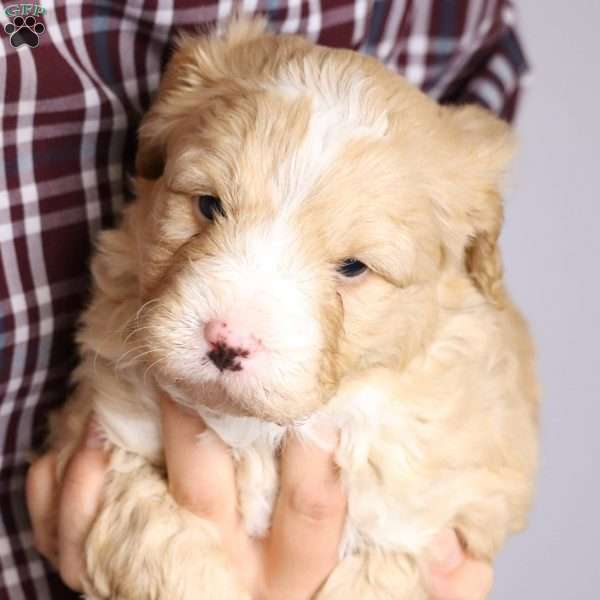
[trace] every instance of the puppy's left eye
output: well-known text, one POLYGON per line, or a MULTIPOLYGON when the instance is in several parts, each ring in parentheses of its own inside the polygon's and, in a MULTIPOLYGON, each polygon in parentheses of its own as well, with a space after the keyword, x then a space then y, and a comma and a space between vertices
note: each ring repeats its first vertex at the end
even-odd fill
POLYGON ((194 198, 196 209, 206 218, 211 221, 215 218, 216 215, 225 216, 225 212, 222 206, 221 200, 217 197, 212 195, 201 195, 194 198))
POLYGON ((338 266, 337 271, 342 275, 349 278, 356 277, 366 271, 367 267, 364 263, 353 258, 347 258, 338 266))

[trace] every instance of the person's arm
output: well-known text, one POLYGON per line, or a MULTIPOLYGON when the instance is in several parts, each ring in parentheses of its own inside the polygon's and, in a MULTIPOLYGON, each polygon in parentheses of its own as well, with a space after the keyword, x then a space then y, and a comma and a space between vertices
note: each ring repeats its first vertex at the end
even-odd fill
POLYGON ((389 65, 442 104, 480 104, 510 122, 515 116, 529 67, 517 25, 518 13, 512 0, 490 0, 484 3, 472 1, 454 3, 441 0, 418 3, 407 28, 400 28, 389 61, 389 65))
MULTIPOLYGON (((218 525, 238 575, 248 588, 260 597, 275 600, 309 600, 337 564, 339 544, 345 519, 346 502, 331 453, 288 439, 282 457, 281 488, 269 537, 261 541, 253 540, 246 535, 236 508, 236 495, 233 462, 229 451, 215 434, 206 436, 202 444, 196 438, 205 428, 201 420, 184 413, 169 400, 163 403, 163 429, 170 491, 179 504, 203 518, 210 519, 218 525)), ((27 477, 27 497, 37 549, 58 569, 64 581, 74 589, 80 589, 84 540, 99 508, 108 455, 100 448, 95 430, 92 426, 67 469, 62 490, 58 491, 54 477, 54 454, 48 453, 34 462, 27 477)), ((454 532, 448 531, 437 540, 434 549, 435 562, 422 566, 433 600, 482 600, 491 588, 492 570, 488 564, 466 557, 454 532)))

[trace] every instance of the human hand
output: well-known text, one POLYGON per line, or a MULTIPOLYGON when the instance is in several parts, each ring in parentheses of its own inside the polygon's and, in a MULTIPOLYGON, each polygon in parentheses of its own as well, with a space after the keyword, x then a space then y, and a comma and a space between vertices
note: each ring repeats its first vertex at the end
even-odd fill
MULTIPOLYGON (((284 598, 291 600, 310 598, 326 578, 337 562, 339 542, 345 518, 345 498, 331 456, 290 438, 282 455, 281 489, 273 517, 272 531, 267 540, 255 540, 246 535, 238 513, 233 461, 227 447, 216 435, 208 431, 201 420, 185 413, 170 400, 162 400, 163 432, 170 492, 181 506, 201 517, 213 521, 218 528, 235 570, 244 586, 262 598, 284 598), (199 443, 197 436, 204 433, 199 443)), ((31 466, 27 476, 26 493, 34 534, 35 546, 58 570, 64 582, 74 590, 82 590, 81 578, 85 570, 83 561, 85 540, 100 506, 109 455, 103 451, 97 430, 92 423, 67 467, 61 485, 55 480, 57 454, 52 450, 36 460, 31 466)))
MULTIPOLYGON (((268 538, 261 540, 249 538, 237 509, 234 464, 227 446, 213 433, 208 431, 200 420, 191 417, 167 399, 163 404, 163 430, 170 492, 178 503, 197 515, 215 523, 242 584, 253 596, 266 600, 307 600, 312 597, 338 562, 338 550, 345 519, 345 498, 331 454, 290 437, 286 440, 281 459, 280 493, 274 510, 272 525, 268 538), (201 433, 201 444, 197 441, 201 433)), ((320 432, 331 435, 335 439, 335 432, 320 432)))
MULTIPOLYGON (((289 438, 282 456, 281 490, 274 513, 272 530, 268 538, 260 541, 249 538, 245 533, 237 511, 233 461, 226 446, 212 433, 202 436, 203 442, 198 444, 197 437, 206 430, 201 420, 184 413, 169 400, 163 402, 163 426, 170 490, 178 503, 199 516, 213 521, 218 527, 239 579, 257 598, 298 600, 311 598, 337 563, 339 543, 345 518, 345 500, 331 454, 289 438)), ((100 505, 108 458, 102 449, 97 430, 92 424, 68 466, 60 490, 54 477, 56 456, 52 451, 33 462, 27 477, 27 499, 33 526, 35 546, 57 568, 66 584, 77 590, 81 589, 84 541, 100 505)), ((435 541, 435 562, 422 568, 433 600, 482 600, 491 586, 491 567, 465 557, 454 533, 448 532, 435 541)))

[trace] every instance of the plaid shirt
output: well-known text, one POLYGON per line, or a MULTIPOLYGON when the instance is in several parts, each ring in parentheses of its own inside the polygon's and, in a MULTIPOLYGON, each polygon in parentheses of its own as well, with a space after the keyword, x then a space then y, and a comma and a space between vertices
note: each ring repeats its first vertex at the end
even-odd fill
MULTIPOLYGON (((67 396, 67 377, 76 359, 72 332, 88 286, 87 263, 94 239, 101 228, 109 227, 128 196, 126 181, 132 170, 136 128, 157 87, 161 69, 175 31, 226 19, 238 3, 233 0, 138 0, 127 2, 112 0, 45 0, 41 8, 17 8, 12 0, 3 4, 0 50, 0 152, 0 356, 0 600, 73 598, 35 552, 24 500, 24 480, 31 449, 42 444, 47 414, 67 396), (35 20, 20 21, 14 11, 28 10, 35 20)), ((513 115, 526 65, 515 31, 515 12, 510 0, 243 0, 243 11, 266 13, 275 31, 301 34, 324 45, 353 48, 374 56, 443 103, 478 101, 509 120, 513 115)))

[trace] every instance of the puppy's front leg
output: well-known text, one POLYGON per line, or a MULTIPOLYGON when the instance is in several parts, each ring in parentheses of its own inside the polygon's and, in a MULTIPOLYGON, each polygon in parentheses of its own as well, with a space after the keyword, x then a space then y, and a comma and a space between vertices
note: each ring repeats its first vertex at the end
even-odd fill
POLYGON ((249 598, 236 581, 220 543, 219 534, 213 525, 178 506, 169 494, 163 473, 139 457, 121 450, 114 450, 103 507, 88 536, 85 553, 87 577, 85 584, 86 596, 91 600, 109 599, 114 600, 245 600, 249 598))

